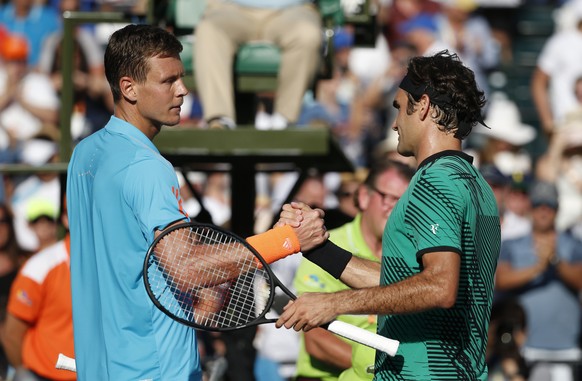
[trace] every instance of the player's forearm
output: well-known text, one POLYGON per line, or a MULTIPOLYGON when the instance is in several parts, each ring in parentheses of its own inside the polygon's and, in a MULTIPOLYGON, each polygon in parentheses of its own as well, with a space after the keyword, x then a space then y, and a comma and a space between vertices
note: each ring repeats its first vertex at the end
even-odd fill
POLYGON ((437 308, 449 308, 453 306, 456 300, 457 287, 451 285, 449 280, 444 276, 437 274, 430 274, 423 272, 399 282, 385 286, 380 286, 355 290, 344 291, 336 294, 338 310, 337 314, 399 314, 416 313, 437 308))
POLYGON ((332 333, 322 328, 318 328, 304 333, 304 338, 306 351, 313 357, 325 363, 342 370, 351 367, 351 346, 347 343, 336 336, 332 333))
POLYGON ((304 257, 320 267, 334 277, 340 280, 352 288, 358 288, 371 287, 379 285, 380 273, 380 264, 375 262, 355 257, 348 251, 336 245, 332 241, 328 241, 310 252, 304 252, 304 257))
POLYGON ((381 267, 380 263, 360 258, 354 256, 350 260, 347 266, 342 273, 340 277, 340 280, 350 287, 358 289, 363 288, 367 288, 379 286, 380 282, 380 277, 381 267))

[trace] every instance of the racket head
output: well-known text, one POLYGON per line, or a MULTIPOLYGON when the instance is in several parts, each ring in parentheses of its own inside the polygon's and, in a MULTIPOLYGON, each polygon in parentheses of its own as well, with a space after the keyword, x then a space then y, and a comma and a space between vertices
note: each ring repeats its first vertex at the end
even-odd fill
POLYGON ((171 318, 190 327, 210 331, 228 331, 274 321, 265 317, 269 311, 275 296, 275 287, 280 285, 265 260, 246 241, 235 234, 214 225, 194 222, 185 222, 174 225, 167 229, 154 240, 148 250, 144 261, 143 272, 144 284, 148 295, 156 307, 171 318), (198 275, 204 267, 203 275, 198 275))

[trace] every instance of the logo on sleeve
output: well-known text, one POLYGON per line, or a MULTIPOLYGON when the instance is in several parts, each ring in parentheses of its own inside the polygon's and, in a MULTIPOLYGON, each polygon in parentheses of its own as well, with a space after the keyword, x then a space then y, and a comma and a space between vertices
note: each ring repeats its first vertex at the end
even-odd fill
POLYGON ((434 235, 438 234, 437 233, 438 227, 439 229, 439 224, 432 224, 431 226, 431 230, 434 235))
POLYGON ((179 189, 176 188, 172 186, 172 192, 176 198, 178 203, 179 212, 184 215, 184 216, 189 217, 187 212, 184 210, 183 205, 183 201, 181 197, 179 189))
POLYGON ((30 297, 26 291, 21 289, 19 289, 16 294, 16 297, 18 301, 25 305, 29 307, 31 307, 33 303, 30 297))

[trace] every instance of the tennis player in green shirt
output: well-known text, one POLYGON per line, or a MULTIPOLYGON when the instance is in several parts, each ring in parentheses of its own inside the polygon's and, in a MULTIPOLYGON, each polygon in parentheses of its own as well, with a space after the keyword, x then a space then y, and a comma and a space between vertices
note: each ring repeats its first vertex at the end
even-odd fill
MULTIPOLYGON (((353 198, 359 211, 354 220, 330 231, 330 241, 359 257, 379 262, 382 254, 382 238, 384 227, 395 204, 405 191, 414 173, 412 168, 402 163, 387 159, 382 159, 373 163, 364 181, 358 187, 353 198)), ((352 354, 356 352, 354 346, 361 346, 353 341, 345 340, 322 328, 318 328, 301 335, 300 348, 297 363, 297 381, 309 380, 328 381, 336 381, 341 372, 343 378, 350 381, 371 380, 371 375, 365 371, 374 363, 374 352, 366 357, 364 351, 359 351, 361 358, 355 359, 352 354), (358 369, 351 369, 354 360, 363 363, 358 369)), ((307 259, 302 259, 295 275, 294 284, 298 293, 313 292, 333 292, 349 289, 346 285, 307 259)), ((338 320, 375 332, 377 325, 376 315, 339 315, 338 320)))
MULTIPOLYGON (((354 289, 331 293, 306 293, 287 305, 276 326, 308 331, 344 314, 378 314, 378 333, 402 342, 395 357, 376 352, 375 381, 396 380, 426 381, 449 380, 487 380, 485 353, 495 271, 500 248, 500 226, 497 206, 492 190, 472 163, 472 157, 462 152, 461 142, 482 119, 481 110, 485 103, 484 93, 477 88, 473 72, 462 64, 456 55, 445 51, 431 56, 414 57, 409 63, 407 73, 400 85, 393 103, 398 113, 392 128, 399 134, 398 152, 405 156, 414 156, 419 165, 409 187, 394 208, 384 231, 381 263, 362 259, 328 241, 318 248, 303 255, 354 289)), ((285 208, 281 214, 281 222, 300 225, 297 210, 307 206, 294 204, 285 208)))

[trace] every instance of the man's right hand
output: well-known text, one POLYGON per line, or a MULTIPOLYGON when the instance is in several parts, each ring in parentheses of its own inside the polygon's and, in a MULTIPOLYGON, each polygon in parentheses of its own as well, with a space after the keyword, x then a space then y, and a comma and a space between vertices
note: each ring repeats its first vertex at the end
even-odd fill
POLYGON ((283 205, 279 220, 276 225, 277 226, 286 224, 291 226, 294 230, 299 240, 302 251, 308 251, 322 244, 330 237, 325 226, 323 218, 325 214, 324 211, 318 208, 314 209, 301 202, 291 202, 293 203, 283 205))

